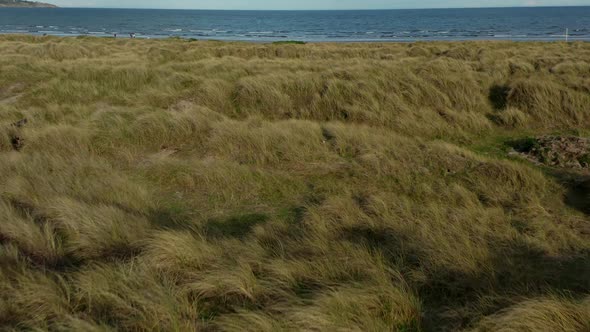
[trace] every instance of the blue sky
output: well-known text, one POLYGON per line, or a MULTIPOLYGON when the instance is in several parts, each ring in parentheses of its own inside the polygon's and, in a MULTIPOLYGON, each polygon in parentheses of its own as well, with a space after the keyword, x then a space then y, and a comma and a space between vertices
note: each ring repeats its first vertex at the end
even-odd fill
POLYGON ((485 1, 465 0, 449 0, 445 1, 437 0, 300 0, 296 1, 280 0, 204 0, 44 0, 64 7, 98 7, 129 8, 148 8, 211 9, 330 9, 373 9, 420 8, 477 7, 544 6, 590 5, 590 0, 489 0, 485 1))

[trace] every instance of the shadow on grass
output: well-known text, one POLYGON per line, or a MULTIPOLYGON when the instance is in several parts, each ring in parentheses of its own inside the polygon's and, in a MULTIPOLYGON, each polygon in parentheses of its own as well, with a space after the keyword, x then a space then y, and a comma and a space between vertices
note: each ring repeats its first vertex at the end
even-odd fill
POLYGON ((495 85, 490 88, 488 95, 488 99, 492 106, 495 112, 485 115, 489 120, 498 125, 502 126, 505 124, 503 119, 501 115, 506 109, 508 105, 508 100, 510 89, 508 86, 500 85, 495 85))
POLYGON ((590 216, 590 172, 586 170, 578 170, 556 169, 546 167, 546 173, 556 179, 566 190, 564 201, 566 205, 583 213, 590 216))
POLYGON ((159 207, 153 210, 147 215, 148 219, 153 226, 157 228, 164 229, 191 230, 194 226, 192 219, 192 212, 195 210, 178 200, 167 200, 159 205, 159 207))
POLYGON ((151 223, 156 227, 163 229, 172 229, 190 231, 197 231, 197 228, 201 229, 206 236, 216 238, 225 237, 242 238, 249 234, 252 228, 256 225, 266 222, 269 218, 266 214, 253 213, 234 216, 223 219, 213 219, 206 221, 202 228, 194 222, 191 216, 191 208, 177 204, 170 203, 159 209, 152 211, 148 217, 151 223))
POLYGON ((439 331, 458 330, 470 327, 476 322, 469 319, 474 317, 468 311, 473 310, 479 310, 490 315, 511 305, 510 298, 543 296, 548 294, 561 293, 569 294, 573 296, 583 296, 590 291, 590 251, 577 252, 555 257, 548 256, 543 252, 530 247, 523 243, 515 243, 496 246, 490 249, 494 251, 487 273, 472 275, 463 274, 453 271, 441 271, 432 276, 428 282, 419 287, 419 293, 422 299, 426 315, 423 324, 425 331, 439 331), (496 298, 496 303, 486 303, 484 308, 481 301, 481 297, 496 298), (511 294, 507 297, 503 296, 504 300, 498 301, 497 294, 511 294))
POLYGON ((177 211, 173 209, 160 209, 152 211, 149 215, 148 218, 152 224, 159 228, 166 229, 182 229, 188 227, 186 217, 177 211))
POLYGON ((503 85, 493 85, 490 89, 488 97, 494 109, 499 110, 505 109, 508 103, 508 99, 510 91, 510 87, 503 85))
POLYGON ((411 241, 402 235, 393 233, 393 231, 380 228, 372 228, 368 226, 356 226, 344 230, 343 235, 344 239, 380 252, 390 261, 397 261, 402 257, 404 265, 414 268, 419 267, 420 260, 418 251, 413 249, 407 245, 411 241))
POLYGON ((227 219, 219 220, 211 220, 207 222, 204 229, 207 236, 214 237, 224 237, 243 238, 249 234, 254 226, 264 223, 270 218, 264 214, 255 213, 251 214, 246 214, 238 216, 234 216, 227 219))
POLYGON ((405 271, 421 271, 426 273, 427 278, 422 281, 415 281, 412 285, 422 299, 423 307, 423 319, 422 326, 424 331, 449 331, 465 329, 473 325, 473 312, 494 313, 512 304, 510 301, 519 297, 532 297, 555 293, 566 293, 575 297, 590 293, 590 251, 572 252, 557 256, 549 256, 543 251, 518 242, 500 243, 489 248, 491 259, 479 273, 465 273, 460 271, 435 269, 426 256, 422 255, 416 243, 402 234, 395 234, 392 230, 366 227, 353 227, 343 233, 344 238, 351 242, 360 244, 381 252, 395 270, 402 266, 405 271), (495 299, 482 304, 482 298, 495 299), (498 294, 510 294, 499 298, 498 294))
POLYGON ((513 139, 506 142, 505 141, 505 146, 513 149, 518 152, 527 153, 531 151, 535 148, 538 148, 539 146, 538 140, 532 137, 525 137, 523 138, 513 139))
POLYGON ((573 183, 569 186, 565 197, 565 201, 567 205, 571 207, 588 215, 590 215, 590 177, 583 179, 573 183))

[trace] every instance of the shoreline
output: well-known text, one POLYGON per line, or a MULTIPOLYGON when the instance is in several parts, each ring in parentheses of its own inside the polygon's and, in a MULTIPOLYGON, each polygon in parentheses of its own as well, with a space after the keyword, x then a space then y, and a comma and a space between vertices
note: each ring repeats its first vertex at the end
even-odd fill
MULTIPOLYGON (((549 43, 553 42, 590 42, 590 37, 578 38, 569 36, 567 41, 565 39, 565 35, 561 38, 506 38, 502 37, 490 38, 450 38, 446 39, 440 38, 424 38, 420 39, 416 38, 398 39, 328 39, 324 40, 314 39, 309 40, 301 39, 265 39, 215 38, 204 38, 197 36, 173 36, 151 35, 143 35, 135 33, 135 38, 130 38, 128 33, 117 33, 117 39, 165 40, 168 39, 177 39, 191 41, 208 41, 231 42, 241 42, 259 44, 268 44, 279 43, 293 44, 297 43, 312 44, 333 43, 338 44, 361 43, 359 44, 372 43, 393 43, 442 42, 544 42, 549 43)), ((58 34, 45 34, 37 32, 4 32, 0 31, 0 35, 4 36, 8 35, 23 36, 45 37, 68 38, 109 38, 114 39, 113 35, 103 34, 70 34, 66 33, 58 34)))

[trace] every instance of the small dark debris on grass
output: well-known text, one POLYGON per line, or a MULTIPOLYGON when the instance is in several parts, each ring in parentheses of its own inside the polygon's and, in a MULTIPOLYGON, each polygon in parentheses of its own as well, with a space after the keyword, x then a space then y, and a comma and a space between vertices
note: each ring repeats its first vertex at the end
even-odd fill
POLYGON ((18 136, 13 136, 11 139, 11 144, 14 150, 16 151, 20 151, 24 146, 24 140, 22 137, 18 136))

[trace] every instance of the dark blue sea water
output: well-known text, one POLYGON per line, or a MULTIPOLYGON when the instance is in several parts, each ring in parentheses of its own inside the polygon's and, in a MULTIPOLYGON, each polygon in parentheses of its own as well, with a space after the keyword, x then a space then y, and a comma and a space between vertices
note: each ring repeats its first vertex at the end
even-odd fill
POLYGON ((545 7, 541 8, 436 9, 414 10, 321 11, 231 11, 175 10, 97 9, 62 8, 57 9, 35 8, 0 8, 0 33, 27 33, 31 34, 112 36, 115 32, 122 37, 134 32, 138 38, 158 38, 176 36, 203 39, 263 41, 292 40, 313 41, 387 41, 504 39, 515 40, 561 40, 565 38, 565 30, 569 29, 570 40, 590 40, 590 7, 545 7))

